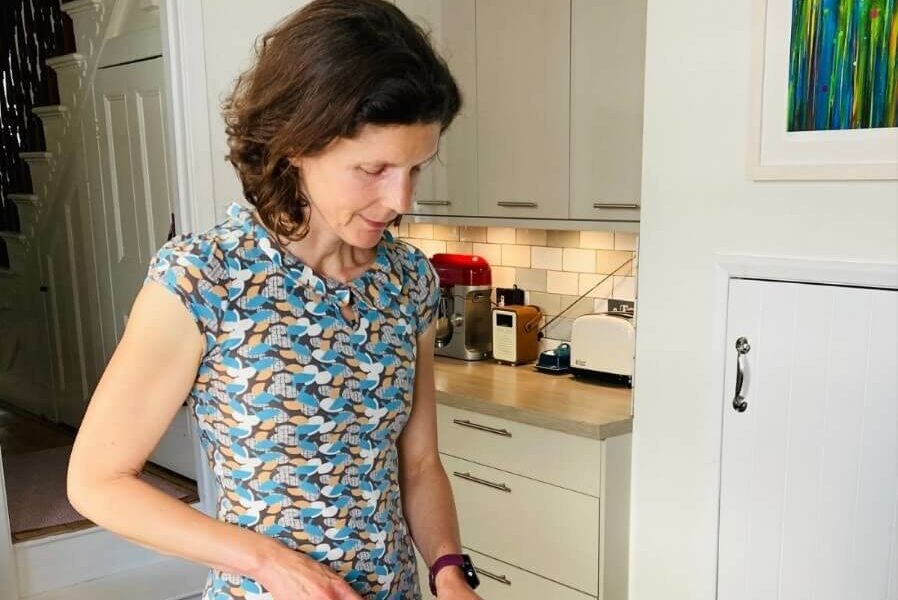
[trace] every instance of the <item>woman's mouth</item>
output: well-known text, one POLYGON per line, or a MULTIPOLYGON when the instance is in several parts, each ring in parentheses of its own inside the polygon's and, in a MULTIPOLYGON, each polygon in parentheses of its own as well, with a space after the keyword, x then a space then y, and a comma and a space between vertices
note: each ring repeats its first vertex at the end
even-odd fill
POLYGON ((384 222, 372 220, 360 215, 359 215, 365 225, 374 230, 381 230, 386 228, 389 224, 389 222, 384 222))

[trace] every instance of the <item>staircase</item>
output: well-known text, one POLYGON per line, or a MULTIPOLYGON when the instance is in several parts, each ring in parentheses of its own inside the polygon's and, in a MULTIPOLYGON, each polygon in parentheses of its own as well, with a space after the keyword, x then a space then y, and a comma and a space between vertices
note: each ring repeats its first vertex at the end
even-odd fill
POLYGON ((80 358, 80 366, 68 360, 81 350, 89 350, 90 331, 69 332, 69 321, 59 316, 78 304, 74 294, 80 270, 90 268, 90 253, 74 241, 81 239, 84 220, 75 218, 81 209, 74 199, 80 183, 72 176, 82 155, 80 113, 89 101, 88 83, 93 77, 114 0, 76 0, 60 4, 58 0, 7 0, 2 7, 2 35, 12 48, 2 65, 5 86, 0 87, 2 143, 0 147, 0 332, 5 350, 0 350, 0 395, 17 406, 55 421, 60 419, 57 394, 85 398, 90 364, 80 358), (82 348, 69 348, 74 339, 82 348))

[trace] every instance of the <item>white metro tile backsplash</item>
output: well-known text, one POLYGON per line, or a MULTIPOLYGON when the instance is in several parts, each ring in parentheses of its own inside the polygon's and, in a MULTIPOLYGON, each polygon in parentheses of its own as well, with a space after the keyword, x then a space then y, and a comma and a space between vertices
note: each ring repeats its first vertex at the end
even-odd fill
POLYGON ((574 317, 587 313, 608 311, 608 299, 635 300, 636 284, 638 235, 630 233, 583 231, 561 231, 499 227, 453 226, 434 224, 403 223, 392 233, 419 248, 429 256, 439 252, 468 253, 483 257, 491 266, 493 287, 510 287, 515 284, 526 291, 526 301, 541 307, 545 316, 544 324, 573 303, 571 307, 545 329, 546 338, 569 341, 574 317), (611 276, 607 275, 629 259, 634 261, 611 276), (606 281, 590 291, 583 300, 574 300, 607 277, 606 281))

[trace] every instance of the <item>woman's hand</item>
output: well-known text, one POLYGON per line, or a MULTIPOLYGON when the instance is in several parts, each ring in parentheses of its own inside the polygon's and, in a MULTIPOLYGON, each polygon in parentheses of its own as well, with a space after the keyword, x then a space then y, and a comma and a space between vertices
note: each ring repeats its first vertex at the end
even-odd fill
POLYGON ((303 554, 278 543, 279 549, 273 553, 261 568, 257 580, 271 595, 274 600, 361 600, 361 596, 337 573, 325 565, 303 554))

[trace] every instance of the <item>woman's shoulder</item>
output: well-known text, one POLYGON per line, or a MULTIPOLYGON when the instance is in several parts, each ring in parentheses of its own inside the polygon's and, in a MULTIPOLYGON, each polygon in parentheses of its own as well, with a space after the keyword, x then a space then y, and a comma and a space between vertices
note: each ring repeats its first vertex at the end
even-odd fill
POLYGON ((156 265, 189 267, 194 273, 200 272, 208 279, 216 279, 225 273, 228 264, 234 255, 234 251, 244 243, 247 232, 244 220, 241 218, 239 205, 233 204, 228 210, 226 218, 204 231, 183 233, 171 238, 162 245, 156 253, 151 264, 156 265))

